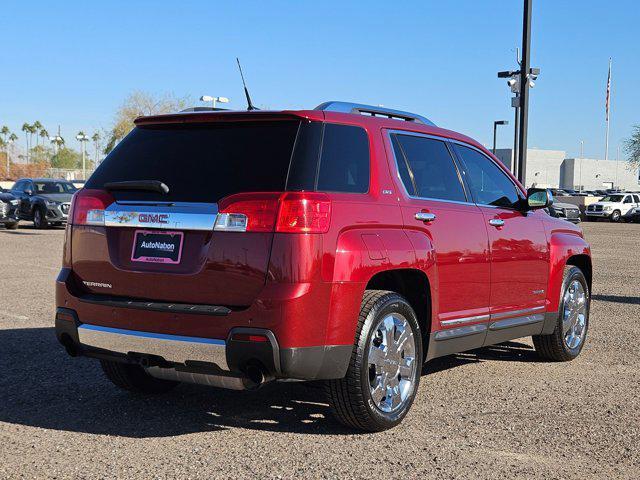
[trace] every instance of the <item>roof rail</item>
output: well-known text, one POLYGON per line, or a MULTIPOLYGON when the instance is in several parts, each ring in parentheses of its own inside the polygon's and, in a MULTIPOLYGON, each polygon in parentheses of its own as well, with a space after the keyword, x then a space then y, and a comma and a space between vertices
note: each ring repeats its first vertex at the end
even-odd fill
POLYGON ((423 116, 409 112, 369 105, 337 101, 330 101, 318 105, 315 110, 329 111, 334 112, 345 113, 362 114, 374 116, 382 116, 387 118, 413 122, 433 126, 437 126, 433 122, 423 116))
POLYGON ((217 108, 202 106, 197 106, 193 107, 189 107, 179 111, 179 113, 193 112, 208 111, 228 111, 228 109, 217 108))

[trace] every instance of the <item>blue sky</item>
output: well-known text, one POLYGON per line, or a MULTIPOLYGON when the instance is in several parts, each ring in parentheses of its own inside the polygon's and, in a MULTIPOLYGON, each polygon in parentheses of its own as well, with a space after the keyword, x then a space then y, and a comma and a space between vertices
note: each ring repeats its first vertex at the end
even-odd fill
MULTIPOLYGON (((231 97, 231 108, 244 108, 244 99, 234 57, 241 58, 254 103, 273 108, 311 108, 326 100, 357 101, 420 112, 441 126, 466 133, 487 145, 491 143, 493 119, 513 120, 508 88, 495 72, 515 67, 515 47, 521 43, 522 1, 419 1, 413 2, 345 1, 271 2, 153 1, 53 2, 4 0, 0 17, 0 124, 7 124, 22 137, 21 123, 40 120, 51 133, 61 124, 63 136, 70 140, 80 128, 88 133, 110 126, 115 109, 131 91, 140 90, 156 94, 167 92, 196 99, 203 94, 231 97)), ((532 63, 543 71, 531 93, 530 147, 560 149, 577 156, 581 139, 585 141, 585 157, 604 156, 604 102, 608 58, 613 56, 613 87, 610 158, 635 124, 640 124, 640 42, 638 38, 640 11, 634 1, 570 1, 534 0, 532 63)), ((500 129, 499 146, 511 146, 513 125, 500 129)))

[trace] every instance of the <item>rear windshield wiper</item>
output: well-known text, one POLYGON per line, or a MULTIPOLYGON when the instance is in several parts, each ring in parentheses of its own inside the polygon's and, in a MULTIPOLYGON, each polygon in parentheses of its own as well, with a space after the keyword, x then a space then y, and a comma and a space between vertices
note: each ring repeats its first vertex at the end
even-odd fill
POLYGON ((157 192, 165 195, 169 193, 169 187, 163 182, 156 180, 136 180, 134 181, 127 181, 109 182, 104 184, 104 188, 109 191, 119 190, 126 191, 146 191, 157 192))

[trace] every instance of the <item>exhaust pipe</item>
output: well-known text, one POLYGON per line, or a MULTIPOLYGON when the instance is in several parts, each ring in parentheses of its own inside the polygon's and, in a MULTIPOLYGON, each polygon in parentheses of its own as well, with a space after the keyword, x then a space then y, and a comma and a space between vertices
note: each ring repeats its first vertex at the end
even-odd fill
POLYGON ((250 383, 247 385, 247 389, 254 390, 259 388, 263 385, 273 380, 274 378, 273 376, 268 374, 260 365, 251 364, 246 367, 245 372, 250 383))
POLYGON ((259 365, 252 364, 247 366, 243 376, 234 376, 187 372, 170 368, 163 368, 156 366, 150 366, 144 369, 151 376, 162 379, 196 384, 234 390, 255 390, 275 378, 270 375, 259 365))

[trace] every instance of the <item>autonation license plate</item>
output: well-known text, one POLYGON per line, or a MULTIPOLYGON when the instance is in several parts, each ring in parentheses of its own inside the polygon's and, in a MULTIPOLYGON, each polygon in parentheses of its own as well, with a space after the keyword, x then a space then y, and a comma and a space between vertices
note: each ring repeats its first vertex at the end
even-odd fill
POLYGON ((137 262, 176 264, 180 263, 184 236, 183 232, 162 232, 143 230, 138 230, 135 232, 131 260, 137 262))

